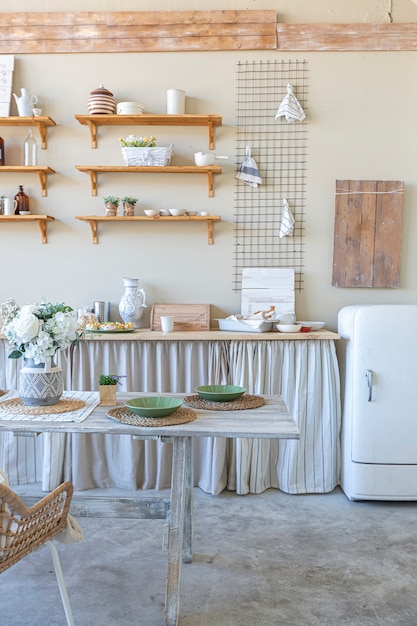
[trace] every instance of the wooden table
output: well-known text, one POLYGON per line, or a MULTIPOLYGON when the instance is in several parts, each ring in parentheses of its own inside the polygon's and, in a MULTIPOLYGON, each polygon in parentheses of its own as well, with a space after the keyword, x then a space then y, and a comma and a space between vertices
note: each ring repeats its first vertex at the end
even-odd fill
MULTIPOLYGON (((193 501, 192 438, 209 436, 236 437, 299 439, 299 431, 285 404, 280 396, 265 396, 265 405, 259 408, 234 411, 207 410, 193 409, 197 416, 194 421, 179 425, 156 427, 142 427, 126 425, 107 417, 108 407, 97 407, 89 417, 81 423, 63 422, 0 420, 0 431, 10 431, 16 434, 32 435, 43 432, 55 432, 121 434, 132 435, 141 439, 169 438, 173 445, 173 455, 169 522, 168 533, 168 558, 165 600, 165 626, 177 626, 179 609, 181 561, 192 562, 192 521, 193 501)), ((138 394, 119 394, 118 404, 122 405, 125 400, 138 394)), ((163 394, 175 397, 184 397, 183 394, 163 394)))

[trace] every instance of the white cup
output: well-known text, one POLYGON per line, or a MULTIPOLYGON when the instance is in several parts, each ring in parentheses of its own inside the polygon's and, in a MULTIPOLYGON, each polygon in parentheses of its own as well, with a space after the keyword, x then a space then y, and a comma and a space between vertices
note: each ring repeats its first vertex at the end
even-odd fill
POLYGON ((167 114, 179 115, 183 115, 185 112, 185 91, 180 89, 167 89, 167 114))
POLYGON ((33 108, 33 115, 36 117, 40 117, 42 114, 42 109, 38 108, 33 108))
POLYGON ((173 331, 174 321, 174 317, 172 316, 161 316, 160 319, 162 332, 169 332, 173 331))
POLYGON ((5 197, 4 200, 4 215, 14 215, 17 207, 17 200, 14 199, 10 197, 5 197))

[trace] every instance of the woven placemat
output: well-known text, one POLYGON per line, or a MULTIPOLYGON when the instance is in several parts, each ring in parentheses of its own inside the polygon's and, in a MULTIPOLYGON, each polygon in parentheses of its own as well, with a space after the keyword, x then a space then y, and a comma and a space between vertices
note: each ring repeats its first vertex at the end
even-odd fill
POLYGON ((247 394, 243 394, 241 397, 231 401, 225 402, 215 402, 206 400, 198 395, 186 396, 183 401, 194 408, 209 410, 222 410, 226 411, 233 410, 242 410, 256 408, 263 406, 266 403, 263 397, 247 394))
POLYGON ((126 407, 117 407, 108 411, 107 415, 111 418, 128 425, 152 427, 177 425, 190 422, 196 419, 196 415, 194 411, 185 407, 181 407, 169 416, 152 418, 139 416, 134 414, 126 407))
POLYGON ((85 406, 85 402, 82 400, 60 399, 57 404, 49 406, 29 406, 25 405, 20 397, 12 398, 0 403, 0 410, 13 414, 26 415, 56 414, 69 412, 78 410, 85 406))

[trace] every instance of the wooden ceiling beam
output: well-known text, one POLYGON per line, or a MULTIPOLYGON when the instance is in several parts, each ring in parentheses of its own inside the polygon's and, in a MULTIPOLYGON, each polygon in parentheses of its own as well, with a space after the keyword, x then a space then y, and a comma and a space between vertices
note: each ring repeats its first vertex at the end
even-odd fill
POLYGON ((321 52, 325 51, 334 52, 359 51, 412 51, 417 49, 417 23, 390 23, 386 24, 366 23, 356 24, 277 24, 278 51, 286 51, 321 52))
POLYGON ((244 50, 277 50, 276 12, 271 10, 261 11, 244 10, 240 11, 184 11, 118 12, 30 13, 0 13, 2 26, 0 54, 29 54, 52 53, 191 51, 244 50))

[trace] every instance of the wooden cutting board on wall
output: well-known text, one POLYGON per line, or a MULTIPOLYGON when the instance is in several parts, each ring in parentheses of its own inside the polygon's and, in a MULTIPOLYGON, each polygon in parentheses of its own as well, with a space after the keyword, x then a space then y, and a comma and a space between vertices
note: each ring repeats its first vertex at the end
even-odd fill
POLYGON ((336 180, 333 264, 332 285, 338 287, 399 288, 400 284, 401 246, 404 187, 404 181, 336 180))

